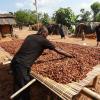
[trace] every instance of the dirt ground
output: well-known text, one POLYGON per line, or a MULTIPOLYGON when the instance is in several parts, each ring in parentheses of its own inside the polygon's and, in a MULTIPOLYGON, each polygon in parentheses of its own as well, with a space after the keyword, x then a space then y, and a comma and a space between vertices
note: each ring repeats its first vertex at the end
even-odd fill
MULTIPOLYGON (((49 35, 48 38, 49 40, 54 41, 62 42, 69 43, 77 44, 91 46, 96 46, 96 39, 85 39, 85 41, 81 41, 83 40, 80 38, 71 38, 68 36, 67 35, 65 39, 61 39, 60 35, 49 35)), ((14 34, 17 34, 19 38, 24 38, 28 35, 30 34, 34 34, 37 32, 35 31, 28 31, 30 30, 26 27, 25 26, 23 30, 16 29, 18 28, 14 29, 14 34)))
MULTIPOLYGON (((49 40, 54 41, 62 42, 76 44, 85 45, 90 46, 94 46, 95 48, 96 44, 96 39, 85 39, 83 42, 81 38, 71 38, 70 36, 66 36, 66 38, 65 39, 61 39, 60 36, 61 35, 49 35, 48 38, 49 40)), ((17 29, 19 28, 14 28, 14 35, 15 33, 18 37, 19 38, 23 39, 30 34, 34 34, 37 32, 35 31, 29 31, 29 28, 27 27, 25 27, 21 30, 17 29)), ((2 39, 1 38, 0 42, 7 41, 11 40, 11 38, 7 37, 2 39)))
MULTIPOLYGON (((3 76, 0 78, 0 82, 3 82, 1 83, 0 84, 0 100, 10 100, 8 99, 9 97, 12 93, 11 89, 13 88, 8 86, 10 85, 12 86, 12 79, 11 74, 10 76, 8 72, 9 68, 8 67, 6 68, 2 68, 0 65, 0 76, 3 76), (6 88, 10 88, 10 90, 8 89, 6 88), (4 94, 5 92, 5 96, 4 94), (6 77, 7 76, 9 77, 6 77)), ((65 39, 61 39, 60 36, 61 35, 52 35, 48 36, 48 39, 52 41, 63 42, 75 44, 85 45, 95 47, 96 45, 96 40, 94 39, 85 39, 85 41, 82 41, 81 38, 71 38, 67 36, 66 37, 65 39)), ((47 100, 46 98, 48 97, 41 95, 47 92, 46 88, 45 90, 43 86, 40 85, 42 84, 36 83, 35 84, 33 85, 34 91, 31 93, 33 93, 32 96, 34 97, 36 96, 37 98, 32 99, 35 100, 47 100), (38 92, 36 92, 37 90, 38 88, 38 92), (40 99, 38 98, 42 98, 43 99, 40 99), (39 85, 34 85, 36 84, 37 84, 39 85), (40 94, 40 97, 39 96, 40 94)), ((26 27, 24 27, 23 30, 19 30, 18 28, 14 28, 14 34, 15 34, 19 37, 17 38, 24 39, 27 35, 31 34, 35 34, 37 32, 35 31, 28 31, 30 30, 26 27)), ((1 62, 5 59, 6 53, 4 52, 3 51, 0 55, 0 59, 1 57, 0 62, 1 62)), ((7 41, 9 41, 13 38, 7 37, 5 38, 0 40, 0 42, 7 41)), ((77 99, 80 100, 95 100, 93 99, 87 99, 87 97, 85 96, 80 97, 84 99, 77 99)), ((99 90, 96 92, 100 93, 100 80, 99 83, 98 87, 95 87, 99 90)), ((7 56, 8 58, 8 53, 7 56)))

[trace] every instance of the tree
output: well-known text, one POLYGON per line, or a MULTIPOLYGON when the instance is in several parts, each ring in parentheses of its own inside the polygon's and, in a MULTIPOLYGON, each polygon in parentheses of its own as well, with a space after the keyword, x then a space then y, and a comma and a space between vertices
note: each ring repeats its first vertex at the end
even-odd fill
POLYGON ((56 11, 56 13, 55 13, 53 18, 55 19, 56 23, 65 25, 69 26, 74 23, 75 23, 75 20, 76 18, 73 12, 70 8, 70 7, 66 8, 61 8, 56 11))
MULTIPOLYGON (((17 10, 19 11, 15 12, 16 20, 17 24, 26 25, 31 25, 37 23, 37 12, 36 11, 26 10, 17 10)), ((38 15, 38 21, 44 23, 42 24, 47 25, 49 23, 50 19, 48 14, 46 13, 43 14, 39 12, 38 15)))
POLYGON ((78 19, 80 16, 80 21, 83 22, 90 21, 90 18, 91 12, 87 11, 84 10, 86 9, 82 9, 79 11, 82 13, 77 16, 78 19))
POLYGON ((16 12, 15 13, 17 25, 18 24, 24 25, 22 24, 27 25, 36 23, 36 12, 34 10, 33 12, 30 10, 20 10, 16 12))
POLYGON ((100 11, 100 3, 98 2, 96 2, 92 4, 91 7, 92 10, 94 15, 94 20, 95 22, 96 16, 100 11))
POLYGON ((42 18, 41 17, 41 21, 44 25, 48 25, 50 20, 49 17, 50 16, 46 13, 45 12, 42 18))
POLYGON ((100 13, 98 13, 95 18, 96 21, 99 22, 100 22, 100 13))
POLYGON ((83 13, 85 12, 85 9, 81 9, 80 12, 83 13))
POLYGON ((38 15, 38 21, 41 22, 42 17, 43 19, 43 14, 39 12, 38 15))

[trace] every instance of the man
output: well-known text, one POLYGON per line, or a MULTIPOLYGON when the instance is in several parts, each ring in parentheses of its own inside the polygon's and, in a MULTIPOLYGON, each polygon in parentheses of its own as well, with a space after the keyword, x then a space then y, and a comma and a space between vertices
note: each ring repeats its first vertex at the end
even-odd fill
POLYGON ((96 25, 95 31, 96 33, 97 43, 97 48, 99 46, 100 38, 100 23, 97 27, 96 25))
POLYGON ((59 33, 61 37, 61 39, 64 38, 65 40, 65 36, 62 26, 63 28, 62 23, 59 27, 59 33))
MULTIPOLYGON (((54 51, 58 53, 67 57, 71 57, 69 58, 73 57, 69 54, 64 53, 66 52, 60 51, 56 48, 55 47, 50 41, 46 39, 46 38, 48 34, 48 30, 44 27, 40 29, 39 30, 37 33, 38 34, 33 34, 28 36, 24 41, 21 47, 18 52, 17 52, 12 60, 11 64, 11 68, 13 72, 14 80, 14 92, 16 92, 18 90, 30 81, 30 69, 32 68, 30 68, 37 58, 43 53, 44 49, 49 49, 54 51)), ((30 100, 30 91, 29 93, 30 89, 28 87, 25 91, 15 98, 15 100, 30 100)))

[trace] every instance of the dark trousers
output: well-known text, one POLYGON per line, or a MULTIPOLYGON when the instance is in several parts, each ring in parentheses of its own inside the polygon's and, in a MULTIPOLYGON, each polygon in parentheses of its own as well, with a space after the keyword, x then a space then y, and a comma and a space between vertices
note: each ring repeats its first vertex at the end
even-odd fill
MULTIPOLYGON (((14 92, 18 91, 18 90, 28 83, 30 81, 30 77, 29 73, 30 71, 28 67, 27 69, 27 67, 22 65, 15 62, 14 61, 11 65, 11 67, 13 74, 14 82, 13 86, 14 88, 14 92)), ((29 87, 20 94, 13 99, 15 100, 30 100, 30 88, 29 87)))

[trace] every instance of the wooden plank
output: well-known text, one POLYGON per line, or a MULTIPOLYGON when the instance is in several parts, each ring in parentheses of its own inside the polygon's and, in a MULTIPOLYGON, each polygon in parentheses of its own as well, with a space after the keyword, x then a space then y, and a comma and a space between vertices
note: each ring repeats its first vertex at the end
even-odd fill
POLYGON ((97 90, 100 95, 100 73, 96 78, 94 84, 93 85, 96 90, 96 92, 97 90))
POLYGON ((73 88, 78 92, 82 89, 82 87, 74 83, 73 84, 69 84, 69 86, 73 88))
POLYGON ((82 90, 89 95, 97 100, 100 100, 100 95, 96 93, 85 87, 82 89, 82 90))

